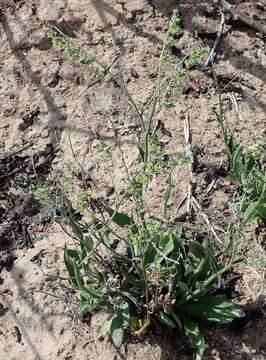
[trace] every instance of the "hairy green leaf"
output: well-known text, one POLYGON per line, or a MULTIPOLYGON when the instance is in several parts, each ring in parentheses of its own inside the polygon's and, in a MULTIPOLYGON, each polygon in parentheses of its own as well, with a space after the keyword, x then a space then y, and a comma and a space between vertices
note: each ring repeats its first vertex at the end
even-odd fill
POLYGON ((123 339, 124 331, 125 330, 119 327, 117 328, 115 328, 112 332, 112 334, 111 332, 113 342, 116 347, 120 347, 122 343, 123 339))
POLYGON ((111 325, 113 320, 113 314, 111 314, 107 319, 98 330, 97 333, 98 337, 101 337, 107 334, 110 334, 111 325))
POLYGON ((124 329, 128 327, 129 325, 130 318, 129 311, 129 307, 127 303, 123 303, 114 313, 111 324, 110 329, 110 333, 112 337, 114 344, 116 347, 120 347, 122 343, 124 331, 124 329))

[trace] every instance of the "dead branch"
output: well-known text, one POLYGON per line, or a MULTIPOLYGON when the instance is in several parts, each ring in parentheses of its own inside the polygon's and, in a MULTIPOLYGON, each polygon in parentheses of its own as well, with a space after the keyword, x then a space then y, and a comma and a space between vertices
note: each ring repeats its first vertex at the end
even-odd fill
POLYGON ((210 62, 213 63, 214 60, 216 55, 216 49, 220 41, 223 31, 223 29, 225 21, 225 15, 223 11, 221 11, 221 19, 217 33, 216 39, 211 50, 207 59, 205 63, 205 65, 207 68, 210 62))
POLYGON ((191 143, 191 137, 189 119, 189 115, 187 114, 185 119, 184 120, 184 135, 186 147, 186 154, 188 155, 189 159, 188 166, 189 170, 189 174, 190 178, 188 182, 187 205, 187 212, 191 211, 190 210, 190 205, 192 193, 193 175, 193 164, 194 160, 193 155, 191 143))
POLYGON ((8 154, 0 157, 0 161, 2 161, 6 159, 14 156, 21 152, 22 152, 27 149, 33 146, 34 145, 34 141, 32 141, 27 144, 8 154))
POLYGON ((208 229, 210 230, 217 242, 222 246, 222 242, 219 238, 214 228, 210 222, 208 217, 207 215, 203 210, 201 206, 193 195, 192 193, 193 177, 193 165, 194 161, 192 148, 191 143, 191 136, 190 127, 189 116, 187 112, 186 118, 184 120, 184 135, 186 147, 186 154, 188 155, 189 159, 188 167, 189 169, 189 176, 190 178, 188 182, 187 205, 187 213, 191 212, 190 211, 191 205, 195 208, 202 217, 206 224, 208 229))
POLYGON ((211 231, 212 234, 216 240, 220 245, 223 245, 223 243, 218 236, 206 213, 204 211, 201 206, 198 202, 194 196, 192 196, 191 199, 192 203, 195 208, 199 213, 205 222, 208 230, 211 231))
POLYGON ((219 6, 225 13, 229 13, 235 20, 238 20, 251 27, 257 31, 261 33, 266 35, 266 26, 255 21, 248 16, 239 11, 237 7, 238 6, 232 5, 225 0, 213 0, 213 2, 219 6))

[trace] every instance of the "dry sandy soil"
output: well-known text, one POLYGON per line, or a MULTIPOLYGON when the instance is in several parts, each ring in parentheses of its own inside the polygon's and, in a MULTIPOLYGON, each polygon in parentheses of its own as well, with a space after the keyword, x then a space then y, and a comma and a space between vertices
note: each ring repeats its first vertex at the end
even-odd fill
MULTIPOLYGON (((28 194, 29 183, 37 176, 47 179, 67 161, 73 162, 73 184, 71 190, 73 198, 81 192, 85 182, 79 180, 80 168, 76 161, 82 163, 83 178, 99 197, 112 201, 113 197, 106 169, 94 149, 101 138, 110 145, 113 155, 111 167, 118 189, 122 191, 126 186, 125 173, 110 121, 119 128, 118 137, 128 167, 132 172, 138 164, 137 146, 141 136, 137 127, 124 127, 138 121, 115 82, 108 76, 102 81, 92 81, 88 68, 69 61, 61 51, 53 48, 47 33, 54 24, 88 51, 95 54, 123 79, 136 102, 148 100, 154 86, 154 69, 158 64, 159 55, 171 12, 176 6, 180 10, 184 32, 173 49, 173 56, 180 57, 203 43, 207 48, 212 45, 220 19, 219 13, 206 1, 180 0, 0 0, 1 53, 0 58, 1 75, 0 92, 1 101, 0 152, 0 360, 68 359, 141 360, 193 359, 193 353, 185 338, 180 335, 153 329, 142 339, 128 338, 118 353, 109 339, 98 340, 96 334, 102 315, 97 314, 85 322, 78 321, 76 307, 70 303, 71 295, 61 287, 59 280, 67 277, 62 257, 63 247, 70 240, 51 219, 51 209, 41 205, 28 194)), ((178 95, 176 108, 169 110, 160 110, 156 115, 158 136, 165 141, 168 150, 180 153, 184 150, 183 120, 188 113, 191 125, 192 145, 197 155, 198 165, 195 174, 195 195, 216 229, 225 229, 236 220, 228 207, 238 195, 238 187, 216 170, 226 165, 225 149, 214 113, 218 103, 213 79, 202 65, 189 71, 184 93, 178 95), (206 195, 206 190, 215 178, 214 184, 206 195)), ((265 124, 266 102, 265 82, 266 50, 263 36, 240 22, 231 21, 221 42, 215 70, 226 82, 238 75, 240 87, 229 86, 224 96, 227 123, 238 139, 247 144, 266 138, 265 124)), ((228 326, 202 327, 207 344, 205 359, 233 359, 266 360, 266 303, 265 268, 255 266, 236 269, 236 281, 231 281, 231 297, 247 311, 247 318, 228 326)), ((246 244, 241 247, 242 254, 254 258, 265 259, 265 232, 257 235, 251 228, 246 236, 246 244)), ((169 209, 169 216, 173 220, 181 214, 176 211, 187 185, 188 171, 180 169, 174 175, 176 193, 169 209)), ((234 0, 233 4, 240 4, 243 11, 257 21, 266 24, 266 1, 249 2, 234 0)), ((160 213, 160 191, 164 185, 162 179, 156 178, 152 186, 156 191, 149 205, 151 212, 160 213)), ((222 239, 224 233, 217 230, 222 239)))

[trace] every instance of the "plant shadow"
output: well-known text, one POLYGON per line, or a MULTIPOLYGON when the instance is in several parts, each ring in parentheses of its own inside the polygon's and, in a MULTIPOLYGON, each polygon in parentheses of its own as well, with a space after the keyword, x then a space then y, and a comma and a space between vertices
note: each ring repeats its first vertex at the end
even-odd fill
MULTIPOLYGON (((55 317, 58 318, 72 319, 72 315, 67 312, 58 312, 50 311, 44 315, 44 309, 39 306, 32 295, 32 292, 24 288, 22 278, 29 275, 23 268, 13 265, 10 273, 16 287, 16 290, 19 301, 16 305, 19 310, 15 309, 12 303, 8 300, 8 296, 14 296, 13 293, 7 294, 2 300, 7 310, 3 318, 4 321, 6 315, 7 316, 12 319, 16 325, 14 328, 17 335, 17 343, 28 344, 32 354, 35 356, 35 359, 41 360, 45 358, 40 352, 32 334, 34 331, 34 322, 38 322, 45 331, 45 336, 51 340, 55 345, 56 341, 56 336, 53 328, 54 328, 55 317), (30 312, 32 317, 27 319, 25 312, 25 308, 30 312), (33 316, 35 319, 33 322, 33 316)), ((56 296, 53 296, 57 299, 52 301, 59 301, 63 302, 63 300, 56 296)))

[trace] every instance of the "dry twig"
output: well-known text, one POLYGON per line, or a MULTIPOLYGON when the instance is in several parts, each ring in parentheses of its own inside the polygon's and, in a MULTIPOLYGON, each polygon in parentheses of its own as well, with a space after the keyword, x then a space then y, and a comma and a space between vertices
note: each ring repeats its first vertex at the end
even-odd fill
POLYGON ((8 154, 1 157, 0 156, 0 161, 2 161, 6 159, 14 156, 33 146, 34 145, 34 141, 32 141, 27 144, 8 154))
POLYGON ((206 61, 205 64, 206 68, 211 62, 212 64, 216 56, 216 49, 220 41, 223 31, 225 20, 225 14, 222 10, 221 12, 221 19, 217 33, 217 36, 212 48, 206 61))
POLYGON ((193 174, 193 162, 194 162, 192 149, 191 144, 191 138, 189 120, 189 115, 187 114, 185 119, 184 122, 184 133, 186 148, 186 154, 188 155, 189 159, 189 173, 190 179, 188 183, 187 205, 187 210, 189 213, 190 209, 190 201, 192 194, 193 174))
POLYGON ((223 12, 228 13, 236 20, 238 20, 251 27, 257 31, 261 33, 266 35, 266 26, 255 21, 248 16, 239 11, 237 7, 238 6, 232 5, 225 0, 213 0, 213 2, 219 6, 222 10, 223 12))
POLYGON ((194 196, 193 197, 192 195, 191 200, 194 206, 198 211, 201 216, 205 222, 207 226, 208 230, 209 229, 216 240, 220 245, 223 245, 223 243, 218 236, 207 215, 203 210, 201 206, 198 202, 194 196))
POLYGON ((187 114, 185 119, 184 122, 184 134, 186 146, 186 154, 188 155, 189 159, 189 176, 190 178, 188 184, 187 205, 187 212, 191 211, 190 210, 191 204, 197 210, 205 222, 207 226, 207 227, 211 232, 216 240, 221 245, 223 244, 221 240, 219 238, 207 215, 203 210, 201 206, 193 195, 192 193, 193 177, 193 164, 194 162, 192 149, 191 142, 190 126, 189 121, 189 115, 187 114))

